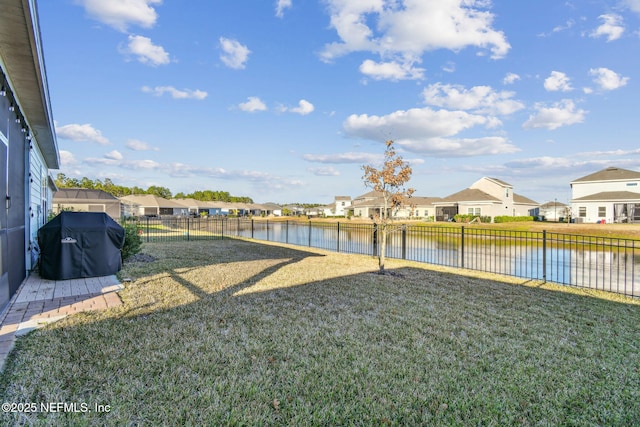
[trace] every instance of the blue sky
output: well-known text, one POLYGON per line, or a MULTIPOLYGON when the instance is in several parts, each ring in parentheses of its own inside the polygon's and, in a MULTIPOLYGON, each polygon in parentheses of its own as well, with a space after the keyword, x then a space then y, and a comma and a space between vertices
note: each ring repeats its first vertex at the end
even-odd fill
POLYGON ((570 181, 612 165, 640 172, 640 0, 581 1, 441 0, 62 0, 38 2, 48 81, 62 164, 60 171, 70 177, 112 180, 126 186, 165 186, 174 193, 210 189, 253 198, 257 202, 331 202, 336 195, 354 197, 367 191, 363 184, 361 165, 379 163, 387 138, 395 141, 399 152, 414 168, 410 184, 419 196, 443 197, 466 188, 485 175, 512 183, 515 192, 542 203, 555 199, 566 203, 570 198, 570 181))

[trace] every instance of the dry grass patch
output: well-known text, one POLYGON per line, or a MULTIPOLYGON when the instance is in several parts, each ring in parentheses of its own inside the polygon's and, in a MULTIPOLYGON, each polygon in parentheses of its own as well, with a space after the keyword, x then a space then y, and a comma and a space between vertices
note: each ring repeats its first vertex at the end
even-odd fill
POLYGON ((3 401, 30 402, 57 401, 112 405, 110 413, 4 414, 3 421, 39 424, 252 425, 474 425, 632 425, 640 423, 640 353, 636 344, 640 329, 640 308, 637 303, 618 296, 614 302, 603 294, 534 283, 522 287, 516 279, 482 278, 450 274, 452 270, 430 270, 419 264, 389 259, 387 267, 398 274, 384 277, 373 273, 377 266, 374 258, 234 240, 149 244, 144 248, 157 262, 128 264, 121 274, 134 279, 121 294, 124 305, 108 311, 71 317, 20 339, 6 367, 0 390, 3 401))

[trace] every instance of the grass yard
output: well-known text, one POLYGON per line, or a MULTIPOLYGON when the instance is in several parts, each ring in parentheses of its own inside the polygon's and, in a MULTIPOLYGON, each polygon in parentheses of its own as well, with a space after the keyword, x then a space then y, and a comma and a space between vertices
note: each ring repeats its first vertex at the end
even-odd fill
POLYGON ((2 402, 70 402, 109 405, 108 413, 1 414, 0 422, 51 425, 437 425, 640 425, 640 304, 623 297, 499 277, 463 272, 397 260, 386 261, 393 275, 379 276, 375 258, 229 239, 225 240, 144 244, 143 251, 157 258, 155 262, 126 264, 121 276, 134 279, 120 294, 125 304, 118 308, 70 317, 18 340, 0 381, 2 402))

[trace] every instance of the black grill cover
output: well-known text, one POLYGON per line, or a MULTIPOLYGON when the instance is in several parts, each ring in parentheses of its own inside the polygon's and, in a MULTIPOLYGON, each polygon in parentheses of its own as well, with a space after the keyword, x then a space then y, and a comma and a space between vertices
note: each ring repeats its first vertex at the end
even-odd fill
POLYGON ((64 211, 50 221, 38 230, 38 240, 40 248, 40 276, 45 279, 56 280, 105 276, 117 273, 122 268, 121 250, 124 244, 125 231, 120 225, 105 213, 75 212, 64 211))

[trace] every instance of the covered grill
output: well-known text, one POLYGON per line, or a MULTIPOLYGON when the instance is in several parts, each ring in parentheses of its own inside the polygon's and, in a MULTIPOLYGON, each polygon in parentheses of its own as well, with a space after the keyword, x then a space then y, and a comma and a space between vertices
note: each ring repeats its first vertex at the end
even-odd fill
POLYGON ((56 280, 105 276, 117 273, 122 268, 121 250, 124 244, 125 234, 124 228, 105 213, 83 212, 65 212, 61 213, 46 224, 38 232, 38 240, 40 248, 40 276, 45 279, 56 280))

